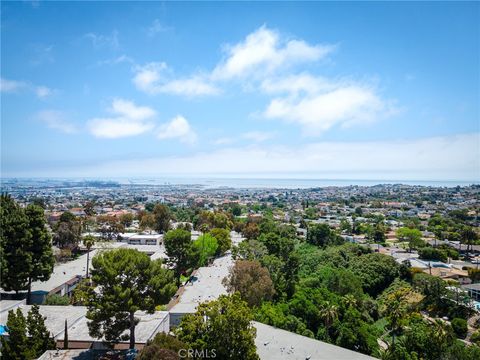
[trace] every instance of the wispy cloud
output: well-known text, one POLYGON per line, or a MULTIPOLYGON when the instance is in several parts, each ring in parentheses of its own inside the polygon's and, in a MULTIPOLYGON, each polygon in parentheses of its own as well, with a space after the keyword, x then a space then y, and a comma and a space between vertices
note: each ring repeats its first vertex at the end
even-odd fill
POLYGON ((15 93, 20 91, 29 87, 29 84, 25 82, 21 81, 4 79, 5 78, 1 78, 0 81, 0 90, 1 92, 10 93, 15 93))
POLYGON ((192 144, 196 142, 197 138, 196 134, 191 127, 188 121, 184 117, 179 115, 174 118, 168 122, 160 126, 157 136, 160 139, 179 139, 182 143, 192 144))
POLYGON ((39 66, 43 64, 53 63, 55 60, 53 53, 54 45, 49 45, 37 43, 30 45, 30 50, 32 54, 30 60, 30 64, 33 66, 39 66))
POLYGON ((220 90, 213 85, 203 76, 199 75, 195 75, 188 78, 174 78, 172 72, 165 63, 150 63, 143 66, 137 66, 134 68, 135 74, 133 82, 138 89, 149 94, 156 94, 163 93, 179 95, 192 96, 210 95, 217 94, 220 90))
POLYGON ((55 93, 55 90, 45 86, 38 86, 33 84, 29 82, 24 81, 12 80, 1 78, 0 81, 0 91, 4 93, 15 93, 28 92, 32 92, 40 99, 45 99, 49 97, 55 93))
POLYGON ((43 110, 36 114, 35 118, 43 123, 48 127, 55 130, 68 134, 72 134, 78 132, 77 126, 70 121, 68 119, 67 115, 63 112, 55 110, 43 110))
POLYGON ((113 58, 99 61, 97 63, 98 66, 109 65, 114 65, 124 63, 134 64, 134 60, 130 57, 124 54, 113 58))
POLYGON ((154 37, 158 34, 169 30, 170 28, 162 24, 159 19, 154 19, 150 26, 146 29, 146 32, 149 37, 154 37))
POLYGON ((154 110, 145 106, 137 106, 134 102, 123 99, 114 99, 109 110, 113 115, 112 117, 98 118, 91 119, 87 123, 87 127, 92 134, 96 137, 103 138, 118 138, 139 135, 153 129, 155 124, 150 120, 157 114, 154 110))
POLYGON ((113 30, 111 34, 100 34, 92 32, 85 34, 83 38, 90 40, 93 47, 98 49, 99 48, 107 47, 115 50, 119 48, 120 46, 119 38, 119 34, 117 30, 113 30))

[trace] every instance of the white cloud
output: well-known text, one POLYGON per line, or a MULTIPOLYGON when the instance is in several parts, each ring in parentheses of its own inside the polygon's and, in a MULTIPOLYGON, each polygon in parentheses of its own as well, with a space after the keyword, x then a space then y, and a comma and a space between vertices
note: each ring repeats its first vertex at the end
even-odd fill
POLYGON ((303 40, 285 39, 276 31, 263 26, 247 36, 245 40, 232 46, 225 46, 227 55, 223 62, 217 65, 212 74, 214 79, 223 80, 241 77, 250 76, 255 73, 264 76, 281 67, 287 67, 297 63, 317 61, 323 58, 334 50, 336 46, 328 45, 310 45, 303 40))
POLYGON ((41 99, 49 97, 53 93, 52 89, 49 88, 44 86, 37 86, 35 90, 37 97, 41 98, 41 99))
POLYGON ((165 63, 157 63, 153 62, 142 66, 138 66, 134 68, 135 74, 133 82, 138 89, 149 94, 154 94, 165 93, 179 95, 193 96, 210 95, 216 94, 220 91, 205 77, 200 75, 194 75, 188 78, 181 78, 177 79, 173 78, 171 71, 165 63))
POLYGON ((78 169, 73 175, 95 174, 95 176, 166 176, 165 169, 172 175, 179 175, 253 177, 266 177, 270 178, 299 177, 319 179, 362 179, 385 180, 452 180, 477 181, 480 176, 480 163, 478 157, 480 150, 480 133, 427 138, 409 140, 399 140, 356 142, 318 142, 294 147, 282 146, 232 148, 183 156, 143 159, 135 159, 102 163, 88 168, 78 169))
POLYGON ((123 117, 134 120, 144 120, 152 117, 157 113, 152 109, 145 106, 139 106, 135 105, 132 101, 121 99, 114 99, 111 106, 110 110, 112 113, 121 115, 123 117))
POLYGON ((274 137, 276 135, 272 132, 252 131, 251 132, 247 132, 243 134, 242 135, 243 138, 257 142, 262 142, 270 139, 274 137))
POLYGON ((154 129, 154 124, 150 120, 157 114, 154 110, 145 106, 138 106, 131 101, 120 99, 114 99, 109 111, 116 116, 103 118, 95 118, 88 121, 87 126, 89 130, 94 136, 102 138, 118 138, 138 135, 154 129))
POLYGON ((107 35, 99 34, 91 32, 84 35, 84 38, 89 39, 91 42, 94 48, 95 48, 109 47, 113 49, 117 49, 121 46, 120 45, 118 37, 118 32, 117 30, 113 30, 111 34, 107 35))
POLYGON ((117 57, 110 59, 104 60, 97 62, 98 67, 99 66, 106 65, 114 65, 124 63, 128 63, 133 64, 134 62, 134 60, 130 57, 124 54, 117 57))
POLYGON ((262 91, 268 94, 283 93, 295 94, 304 93, 318 93, 322 91, 333 90, 337 85, 333 82, 323 77, 317 77, 307 73, 296 74, 273 78, 268 78, 262 81, 260 88, 262 91))
POLYGON ((66 114, 60 111, 52 110, 45 110, 37 113, 35 118, 47 125, 47 127, 60 131, 67 134, 72 134, 77 132, 78 130, 74 124, 67 120, 66 114))
POLYGON ((159 131, 157 135, 158 139, 173 139, 178 138, 182 143, 192 144, 196 142, 197 138, 196 134, 191 127, 189 123, 184 117, 179 115, 177 116, 167 123, 163 124, 159 127, 159 131))
POLYGON ((225 46, 226 58, 217 64, 213 71, 178 78, 174 77, 173 73, 164 62, 152 62, 142 66, 138 66, 134 68, 135 73, 133 81, 138 90, 151 94, 165 93, 190 96, 213 95, 220 93, 218 82, 240 78, 264 78, 270 75, 275 71, 281 69, 286 69, 295 64, 317 61, 323 58, 334 50, 336 46, 328 45, 311 45, 301 40, 284 38, 276 31, 263 26, 247 36, 245 40, 237 44, 225 46))
POLYGON ((0 80, 0 91, 7 93, 18 93, 23 91, 28 92, 33 92, 40 99, 45 99, 54 94, 55 90, 52 89, 45 86, 37 86, 25 81, 10 80, 2 78, 0 80))
POLYGON ((159 33, 167 31, 169 28, 165 26, 161 23, 159 19, 154 19, 152 23, 146 30, 147 34, 149 37, 153 37, 159 33))
POLYGON ((26 88, 28 88, 28 83, 22 81, 10 80, 2 78, 0 80, 0 91, 3 92, 9 93, 13 93, 17 92, 26 88))
POLYGON ((290 96, 275 98, 271 100, 264 113, 264 117, 272 119, 281 119, 289 122, 298 123, 302 128, 305 134, 313 136, 318 135, 334 126, 339 125, 346 127, 355 124, 362 124, 369 123, 383 116, 388 116, 396 111, 391 105, 380 98, 373 88, 366 86, 352 84, 352 85, 341 86, 331 91, 309 94, 302 96, 290 96))

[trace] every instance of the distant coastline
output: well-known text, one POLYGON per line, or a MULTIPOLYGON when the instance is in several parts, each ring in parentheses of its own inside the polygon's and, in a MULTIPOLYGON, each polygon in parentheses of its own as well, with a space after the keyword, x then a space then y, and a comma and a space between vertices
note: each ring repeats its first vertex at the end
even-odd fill
POLYGON ((461 186, 480 185, 480 181, 449 181, 441 180, 437 181, 431 180, 387 180, 331 179, 273 178, 238 178, 216 177, 161 177, 155 178, 151 177, 99 178, 25 178, 15 177, 17 178, 1 178, 1 183, 4 184, 52 183, 52 184, 62 182, 70 183, 81 182, 102 182, 106 184, 156 186, 183 186, 190 185, 199 186, 207 189, 224 188, 239 188, 266 189, 270 188, 285 189, 302 189, 326 187, 367 186, 390 185, 402 185, 436 187, 452 187, 461 186))

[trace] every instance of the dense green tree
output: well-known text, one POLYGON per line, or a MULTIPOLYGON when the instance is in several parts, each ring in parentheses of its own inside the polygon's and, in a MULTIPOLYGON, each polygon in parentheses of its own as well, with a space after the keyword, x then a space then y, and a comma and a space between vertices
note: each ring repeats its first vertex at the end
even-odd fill
POLYGON ((81 230, 82 232, 81 224, 74 216, 74 219, 67 221, 60 221, 57 225, 57 227, 53 237, 53 243, 61 248, 67 248, 71 250, 77 247, 81 239, 81 230))
POLYGON ((453 330, 457 337, 463 339, 467 336, 468 330, 467 320, 460 318, 455 318, 451 321, 451 325, 453 330))
POLYGON ((295 245, 294 241, 290 238, 282 237, 275 233, 269 232, 271 233, 262 233, 257 239, 262 242, 266 247, 269 253, 285 260, 289 257, 290 253, 294 250, 295 245))
POLYGON ((30 260, 31 261, 30 272, 28 280, 28 291, 27 300, 29 304, 31 301, 31 287, 32 281, 47 281, 52 274, 55 261, 52 249, 52 241, 51 236, 46 226, 46 222, 44 213, 44 209, 36 205, 30 205, 26 207, 25 212, 27 218, 29 230, 32 238, 28 250, 31 255, 30 260))
POLYGON ((439 319, 432 322, 427 321, 418 316, 414 316, 409 323, 405 335, 405 343, 407 351, 416 353, 419 359, 430 359, 428 360, 442 359, 448 348, 453 344, 454 338, 452 328, 439 319))
POLYGON ((8 329, 9 337, 1 336, 2 353, 2 359, 9 360, 25 360, 34 359, 33 349, 29 348, 28 340, 26 320, 20 308, 18 307, 16 311, 12 310, 9 311, 6 325, 8 329))
POLYGON ((372 240, 376 243, 384 243, 386 238, 385 233, 386 230, 382 223, 378 223, 373 229, 371 236, 372 240))
POLYGON ((306 241, 311 244, 318 246, 323 247, 330 245, 337 245, 341 244, 345 241, 336 234, 330 228, 327 224, 313 224, 308 227, 306 241))
POLYGON ((75 215, 71 212, 70 211, 66 211, 62 213, 59 219, 59 222, 62 223, 62 222, 65 223, 76 221, 77 221, 77 219, 75 215))
POLYGON ((261 305, 262 301, 271 299, 275 291, 268 270, 262 266, 258 261, 242 260, 238 260, 230 270, 229 275, 223 281, 229 292, 238 292, 243 300, 247 302, 250 307, 261 305))
POLYGON ((429 247, 423 247, 418 249, 419 258, 429 260, 434 260, 446 262, 448 257, 446 251, 443 251, 437 248, 429 247))
POLYGON ((70 301, 73 305, 86 306, 93 295, 94 290, 94 286, 88 278, 84 278, 76 286, 73 291, 72 296, 70 301))
POLYGON ((38 306, 34 305, 28 313, 26 320, 20 308, 15 311, 10 309, 7 320, 8 337, 1 336, 1 343, 2 359, 11 360, 32 360, 37 358, 43 354, 46 350, 55 349, 55 343, 52 336, 47 329, 44 322, 45 318, 40 315, 38 306))
POLYGON ((166 205, 160 204, 156 204, 153 210, 153 214, 155 221, 154 229, 158 232, 161 233, 166 233, 170 228, 170 222, 172 218, 172 215, 170 210, 166 205))
POLYGON ((408 244, 409 251, 413 250, 411 249, 416 249, 420 247, 425 245, 425 243, 422 239, 422 234, 419 230, 414 228, 402 227, 397 230, 396 234, 398 239, 401 241, 407 242, 408 244))
POLYGON ((232 209, 230 209, 233 216, 240 216, 242 212, 242 209, 240 205, 236 203, 230 208, 232 209))
POLYGON ((360 299, 363 295, 362 286, 362 282, 360 278, 348 269, 338 268, 334 268, 330 266, 320 267, 316 273, 310 275, 310 284, 317 286, 323 286, 332 292, 341 295, 353 295, 355 299, 360 299), (314 278, 318 280, 318 285, 312 282, 314 278))
POLYGON ((220 228, 212 228, 214 229, 210 230, 210 234, 215 238, 216 238, 218 245, 217 254, 223 254, 229 250, 230 250, 231 246, 232 246, 232 242, 229 230, 220 228))
POLYGON ((164 242, 167 254, 169 258, 168 261, 174 268, 175 277, 177 282, 177 286, 180 286, 180 278, 183 272, 189 268, 196 265, 198 262, 198 255, 191 239, 191 233, 188 231, 180 229, 175 229, 167 232, 164 237, 164 242))
POLYGON ((208 211, 204 210, 194 217, 193 222, 195 229, 199 230, 203 227, 205 229, 204 232, 214 228, 220 228, 229 230, 233 227, 233 223, 227 213, 221 212, 216 212, 208 211))
POLYGON ((390 284, 400 273, 400 267, 392 257, 377 253, 372 253, 360 256, 353 261, 351 267, 352 272, 359 277, 362 281, 364 291, 373 296, 377 295, 390 285, 390 284))
POLYGON ((437 311, 443 307, 445 302, 446 294, 447 296, 446 282, 440 278, 423 273, 419 273, 414 275, 413 280, 413 284, 415 289, 425 296, 423 302, 425 307, 437 311))
POLYGON ((352 307, 343 314, 342 320, 337 322, 339 324, 336 330, 338 334, 335 341, 336 344, 342 347, 367 354, 376 354, 379 350, 376 333, 373 327, 362 320, 362 316, 360 312, 352 307))
POLYGON ((251 323, 252 315, 246 303, 241 299, 239 294, 234 294, 230 296, 221 295, 218 300, 200 304, 195 314, 188 314, 184 316, 181 323, 176 332, 180 340, 188 344, 191 348, 201 350, 210 350, 215 349, 216 357, 220 359, 243 360, 255 360, 260 359, 256 353, 255 340, 256 331, 251 323))
POLYGON ((160 260, 151 261, 147 254, 131 249, 118 249, 100 253, 93 258, 92 281, 96 284, 99 291, 95 292, 88 305, 87 318, 91 320, 88 324, 90 335, 97 338, 104 337, 107 341, 114 342, 130 339, 130 349, 135 347, 135 327, 138 320, 135 319, 135 312, 141 310, 151 313, 155 312, 155 306, 168 302, 171 296, 175 293, 176 289, 173 283, 173 275, 171 271, 163 268, 160 260), (130 335, 121 335, 128 329, 130 335))
POLYGON ((217 252, 218 247, 218 243, 216 238, 212 236, 208 233, 205 233, 197 238, 193 243, 193 245, 199 255, 198 262, 198 266, 206 266, 209 259, 213 258, 217 252))
POLYGON ((175 337, 165 333, 161 332, 156 334, 152 341, 149 342, 146 347, 142 349, 136 359, 139 360, 149 360, 153 359, 157 360, 170 359, 180 359, 180 356, 178 355, 179 351, 183 349, 187 349, 187 345, 175 337))
POLYGON ((29 346, 31 350, 35 354, 35 358, 41 356, 45 351, 56 348, 55 342, 53 338, 45 325, 45 318, 40 314, 38 305, 34 305, 30 310, 27 315, 27 330, 29 337, 29 346))
POLYGON ((29 221, 23 209, 14 201, 10 195, 2 194, 0 197, 0 241, 1 269, 1 287, 7 291, 14 291, 18 294, 19 291, 27 288, 29 279, 32 275, 32 255, 31 251, 32 243, 32 236, 28 225, 29 221))

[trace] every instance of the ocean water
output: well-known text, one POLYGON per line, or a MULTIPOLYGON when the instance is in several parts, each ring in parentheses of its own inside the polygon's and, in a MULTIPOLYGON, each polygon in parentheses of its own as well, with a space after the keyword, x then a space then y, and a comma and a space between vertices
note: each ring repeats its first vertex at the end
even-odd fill
POLYGON ((334 186, 338 187, 355 185, 360 186, 372 186, 382 184, 398 184, 443 187, 468 186, 474 184, 480 184, 480 182, 456 181, 416 181, 394 180, 376 180, 320 179, 294 179, 264 178, 186 178, 134 178, 110 179, 121 184, 156 185, 198 185, 207 188, 219 188, 223 187, 236 188, 272 188, 299 189, 334 186))

